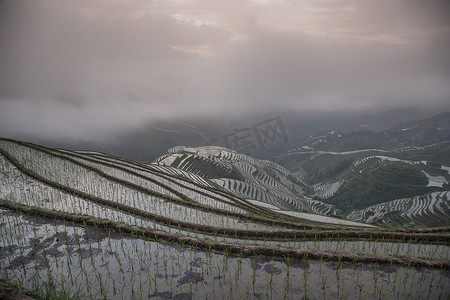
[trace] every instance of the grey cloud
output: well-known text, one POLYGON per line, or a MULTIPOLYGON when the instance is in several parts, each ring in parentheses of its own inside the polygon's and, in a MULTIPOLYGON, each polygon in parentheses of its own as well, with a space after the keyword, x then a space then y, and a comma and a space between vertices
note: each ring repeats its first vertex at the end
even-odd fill
POLYGON ((244 115, 251 112, 281 109, 292 111, 333 111, 366 110, 383 106, 449 106, 450 65, 446 54, 450 52, 449 21, 445 16, 449 8, 448 1, 336 1, 332 2, 310 1, 267 1, 262 6, 256 1, 112 1, 2 0, 0 7, 0 135, 14 136, 24 134, 56 138, 90 139, 109 138, 115 133, 159 119, 190 118, 230 114, 244 115), (196 19, 210 21, 213 25, 195 25, 196 19), (181 15, 194 21, 177 21, 176 15, 181 15), (243 39, 231 41, 234 34, 241 34, 243 39), (201 57, 202 51, 209 51, 210 57, 201 57), (306 18, 296 20, 297 15, 306 18))
POLYGON ((440 103, 448 98, 450 90, 443 82, 446 77, 439 73, 436 68, 443 56, 430 57, 432 50, 426 45, 389 45, 366 43, 346 44, 327 41, 317 42, 299 34, 285 34, 275 33, 264 35, 247 42, 245 50, 240 49, 231 65, 235 67, 231 71, 230 79, 234 78, 229 89, 253 104, 263 101, 282 106, 284 101, 294 109, 326 108, 331 106, 333 110, 348 110, 351 106, 360 107, 387 104, 411 104, 418 105, 426 99, 440 103))
MULTIPOLYGON (((178 26, 173 18, 158 15, 146 16, 139 20, 98 18, 91 20, 80 15, 63 11, 59 14, 53 10, 46 11, 43 7, 31 12, 28 6, 29 1, 13 1, 18 11, 16 17, 12 17, 4 27, 10 28, 1 39, 10 45, 8 53, 2 52, 1 59, 3 67, 2 77, 13 79, 3 81, 2 91, 7 91, 10 96, 30 98, 57 98, 58 102, 68 98, 98 98, 122 97, 127 85, 147 86, 151 86, 156 83, 153 77, 166 78, 177 71, 170 68, 172 63, 193 59, 188 55, 170 48, 171 43, 197 44, 219 39, 223 32, 207 28, 195 28, 191 26, 178 26), (167 66, 161 64, 166 61, 167 66)), ((9 5, 8 1, 2 5, 9 5)))

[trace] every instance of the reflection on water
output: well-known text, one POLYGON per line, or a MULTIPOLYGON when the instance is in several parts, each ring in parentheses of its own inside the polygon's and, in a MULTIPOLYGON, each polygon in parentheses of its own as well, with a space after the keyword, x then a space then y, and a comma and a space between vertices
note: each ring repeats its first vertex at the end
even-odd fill
POLYGON ((1 276, 30 289, 39 289, 44 293, 48 285, 80 298, 137 299, 151 298, 162 299, 298 299, 305 296, 309 299, 327 299, 346 298, 367 299, 380 298, 414 298, 447 299, 450 294, 450 274, 448 270, 407 268, 388 265, 360 264, 291 259, 280 260, 263 257, 244 258, 220 253, 212 253, 174 245, 144 240, 128 235, 92 228, 86 228, 18 214, 3 210, 0 219, 0 258, 1 276))

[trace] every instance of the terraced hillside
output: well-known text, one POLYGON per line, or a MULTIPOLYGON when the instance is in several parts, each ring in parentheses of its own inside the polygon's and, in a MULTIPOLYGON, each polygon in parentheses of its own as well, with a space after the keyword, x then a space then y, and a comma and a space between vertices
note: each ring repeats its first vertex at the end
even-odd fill
MULTIPOLYGON (((236 299, 298 299, 299 295, 305 298, 416 298, 449 298, 450 240, 448 227, 428 229, 389 229, 315 215, 315 222, 309 214, 269 205, 259 205, 217 186, 216 180, 185 170, 161 164, 142 164, 95 152, 79 152, 51 149, 32 144, 0 139, 0 275, 2 280, 27 290, 43 298, 112 299, 200 299, 213 298, 236 299)), ((241 166, 233 168, 243 175, 243 170, 252 166, 237 159, 231 164, 220 164, 223 172, 241 162, 241 166)), ((264 166, 279 176, 285 170, 269 163, 253 161, 264 166)), ((231 152, 222 155, 239 155, 231 152)))
POLYGON ((354 210, 351 214, 346 217, 355 221, 374 222, 382 224, 388 224, 400 226, 407 224, 412 224, 427 227, 440 226, 443 224, 450 224, 450 192, 437 192, 420 196, 415 196, 410 198, 398 199, 371 206, 360 210, 354 210))
MULTIPOLYGON (((392 219, 398 213, 404 213, 405 211, 391 212, 391 214, 379 214, 375 217, 368 214, 366 218, 361 216, 361 211, 372 211, 374 205, 385 203, 396 200, 403 201, 419 197, 431 199, 434 192, 442 192, 450 190, 449 156, 450 150, 450 142, 442 142, 437 144, 421 147, 409 147, 392 150, 369 149, 341 152, 334 152, 307 150, 303 148, 295 149, 283 155, 277 162, 292 170, 304 173, 304 181, 312 185, 312 189, 307 190, 309 196, 333 205, 341 215, 368 222, 403 224, 419 224, 423 226, 440 226, 446 223, 450 215, 444 207, 444 214, 435 214, 436 210, 432 207, 435 203, 431 201, 424 203, 431 215, 428 221, 423 221, 419 215, 414 214, 409 217, 392 219)), ((447 200, 443 205, 448 205, 447 200)))
POLYGON ((308 183, 315 183, 327 178, 333 177, 340 174, 351 166, 356 160, 361 160, 359 163, 365 162, 366 159, 377 156, 412 161, 424 161, 435 162, 446 166, 450 165, 450 140, 421 147, 416 146, 412 146, 390 150, 376 149, 366 149, 347 151, 322 151, 300 148, 296 148, 289 151, 279 157, 276 163, 284 167, 292 172, 300 172, 308 179, 308 183))
POLYGON ((217 186, 234 195, 248 200, 254 204, 264 207, 273 207, 283 210, 299 210, 313 212, 323 215, 336 214, 335 208, 320 201, 316 201, 304 195, 303 189, 306 185, 303 181, 304 174, 300 172, 293 173, 281 166, 269 161, 258 160, 225 148, 212 146, 194 148, 184 147, 176 147, 169 150, 167 154, 154 161, 151 165, 155 167, 165 166, 179 169, 207 178, 217 186))

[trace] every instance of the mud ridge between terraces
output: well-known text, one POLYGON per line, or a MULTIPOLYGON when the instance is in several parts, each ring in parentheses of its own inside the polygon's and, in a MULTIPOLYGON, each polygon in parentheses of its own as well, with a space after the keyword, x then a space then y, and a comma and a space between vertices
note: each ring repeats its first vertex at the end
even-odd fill
POLYGON ((29 294, 23 290, 14 285, 12 285, 2 280, 0 280, 0 299, 3 300, 31 300, 35 299, 29 294))
POLYGON ((442 244, 450 243, 450 235, 423 235, 411 234, 390 232, 390 233, 363 231, 337 230, 324 230, 314 231, 310 230, 304 231, 257 231, 222 228, 179 221, 144 211, 119 203, 93 196, 71 188, 67 187, 46 179, 25 169, 22 165, 18 164, 17 167, 30 176, 49 185, 69 193, 102 205, 119 209, 131 215, 135 215, 154 220, 163 224, 177 228, 191 230, 201 233, 224 236, 261 239, 265 240, 269 239, 288 240, 295 240, 300 238, 309 239, 317 239, 338 240, 343 238, 354 239, 371 239, 408 241, 417 243, 422 242, 434 242, 442 244))
MULTIPOLYGON (((218 193, 232 201, 231 203, 209 194, 194 189, 179 183, 158 171, 133 162, 134 166, 142 171, 148 172, 163 178, 181 187, 214 199, 223 203, 235 205, 245 210, 248 210, 267 217, 252 216, 229 211, 216 208, 198 203, 181 193, 170 187, 144 175, 132 171, 123 167, 112 164, 97 156, 96 157, 102 161, 91 159, 72 151, 64 153, 56 149, 49 149, 45 147, 31 143, 12 140, 8 139, 3 139, 24 146, 29 147, 55 157, 66 160, 95 172, 101 176, 127 186, 131 186, 136 189, 159 197, 163 197, 178 204, 197 208, 204 211, 214 211, 220 214, 226 214, 233 216, 266 224, 268 219, 273 224, 277 223, 277 225, 293 228, 298 228, 299 220, 312 224, 317 224, 310 227, 312 228, 332 229, 336 226, 330 225, 322 226, 318 223, 313 221, 280 214, 266 208, 257 206, 243 199, 221 190, 216 190, 202 186, 192 181, 189 181, 182 177, 175 177, 183 181, 187 181, 196 186, 214 193, 218 193), (178 199, 149 190, 125 180, 109 175, 94 167, 82 163, 67 156, 75 156, 81 159, 95 163, 102 164, 109 167, 118 169, 122 171, 152 182, 180 197, 180 199, 178 199), (281 220, 272 218, 280 218, 281 220)), ((347 225, 341 225, 350 228, 363 230, 364 228, 347 225)), ((121 158, 113 157, 123 162, 131 163, 121 158)), ((103 155, 110 157, 107 153, 103 155)), ((302 227, 306 226, 303 222, 302 227)))
MULTIPOLYGON (((233 229, 222 228, 185 222, 174 220, 170 218, 143 211, 131 206, 97 197, 85 193, 49 180, 28 170, 7 153, 0 149, 0 154, 4 155, 9 160, 21 171, 25 174, 43 183, 72 195, 76 196, 107 207, 118 209, 128 214, 143 217, 176 228, 192 230, 201 233, 234 237, 240 236, 238 237, 269 238, 280 238, 284 239, 289 238, 297 238, 301 236, 297 233, 301 231, 294 232, 290 231, 279 231, 275 232, 267 231, 256 231, 233 229)), ((295 224, 297 228, 306 229, 322 229, 308 225, 295 224)), ((271 224, 271 220, 266 220, 265 222, 266 226, 271 224)), ((336 238, 340 237, 337 235, 332 235, 336 238)), ((329 230, 326 232, 330 233, 329 228, 324 228, 329 230)), ((275 223, 271 225, 279 225, 275 223)))
MULTIPOLYGON (((227 198, 239 207, 245 209, 251 208, 253 210, 258 210, 264 214, 278 218, 282 217, 286 222, 295 223, 300 218, 291 217, 287 215, 280 215, 268 209, 261 208, 241 198, 236 197, 228 192, 220 190, 215 190, 209 187, 200 185, 193 181, 181 176, 172 176, 178 179, 194 185, 198 187, 223 196, 227 198), (233 198, 238 198, 241 203, 240 203, 233 198)), ((136 168, 141 170, 161 177, 179 186, 196 192, 224 203, 230 204, 230 203, 212 195, 194 189, 184 185, 176 181, 164 174, 147 166, 118 157, 112 156, 105 153, 101 154, 107 158, 112 158, 115 160, 121 161, 122 163, 116 162, 123 166, 129 166, 126 164, 132 164, 136 168)), ((450 232, 450 227, 419 228, 410 229, 394 228, 378 228, 378 230, 385 231, 413 232, 422 233, 429 233, 450 232)), ((97 158, 99 160, 89 159, 84 156, 70 150, 70 155, 76 156, 82 159, 120 169, 131 174, 136 175, 133 171, 125 169, 109 163, 105 162, 104 158, 99 155, 93 154, 89 154, 89 156, 97 158)), ((48 149, 44 147, 30 143, 25 143, 34 147, 43 148, 44 151, 48 149)), ((346 225, 342 225, 349 228, 356 229, 360 229, 364 230, 364 228, 346 225)), ((165 188, 169 188, 166 185, 153 182, 165 188)), ((147 179, 151 181, 151 178, 141 175, 141 178, 147 179)), ((333 227, 324 227, 324 229, 329 229, 333 227)))
MULTIPOLYGON (((103 155, 91 154, 86 155, 97 159, 90 159, 83 155, 73 151, 66 150, 62 152, 57 149, 49 149, 32 143, 24 142, 17 142, 35 148, 37 148, 54 156, 53 150, 64 155, 76 156, 81 159, 119 169, 125 172, 141 177, 169 190, 169 187, 144 175, 134 172, 125 167, 134 168, 158 176, 183 188, 193 191, 202 195, 230 205, 231 204, 243 209, 252 211, 257 214, 268 216, 261 221, 265 224, 267 219, 274 218, 271 222, 277 222, 282 220, 280 225, 285 226, 290 223, 298 224, 299 220, 305 221, 312 224, 318 224, 313 221, 303 219, 277 213, 269 209, 255 205, 246 200, 235 195, 219 187, 216 189, 202 185, 186 177, 174 175, 170 178, 168 174, 165 174, 160 171, 154 169, 147 165, 131 161, 104 153, 100 153, 103 155), (231 202, 222 199, 216 196, 195 189, 173 179, 173 178, 197 186, 197 187, 222 196, 230 200, 231 202), (113 164, 108 158, 116 160, 113 164)), ((170 191, 182 198, 186 196, 174 190, 170 191)), ((332 228, 332 225, 328 225, 323 228, 332 228)), ((353 226, 344 225, 348 227, 358 229, 353 226)), ((252 221, 260 222, 256 218, 252 221)), ((188 198, 191 202, 193 200, 188 198)), ((251 216, 257 218, 257 216, 251 216)), ((316 227, 321 225, 316 225, 316 227)))
MULTIPOLYGON (((121 161, 121 163, 117 162, 117 164, 124 166, 129 166, 126 164, 131 164, 142 171, 150 173, 161 177, 184 188, 191 190, 203 195, 225 203, 228 203, 218 197, 206 193, 187 186, 173 179, 174 178, 187 183, 197 186, 197 187, 222 196, 229 199, 231 201, 237 206, 243 209, 252 210, 257 213, 268 216, 272 218, 280 219, 286 222, 296 223, 300 220, 314 223, 313 221, 305 220, 287 215, 280 214, 266 208, 255 205, 245 199, 238 196, 224 189, 218 185, 214 188, 202 185, 189 178, 178 175, 169 175, 155 169, 150 165, 146 165, 131 161, 128 161, 122 158, 103 153, 101 154, 107 158, 112 158, 115 160, 121 161)), ((95 154, 88 154, 92 157, 95 157, 100 160, 105 161, 105 158, 95 154)))
MULTIPOLYGON (((141 216, 174 228, 182 229, 212 236, 222 236, 243 239, 256 239, 266 241, 284 241, 309 240, 364 240, 378 242, 393 242, 416 243, 450 245, 450 235, 440 234, 413 234, 392 232, 362 231, 354 231, 343 229, 339 231, 335 230, 308 230, 286 231, 257 231, 225 228, 191 223, 174 220, 166 217, 156 215, 117 203, 116 207, 132 215, 141 216)), ((20 209, 22 206, 29 207, 24 205, 5 200, 0 200, 0 206, 20 209)), ((34 207, 37 212, 50 211, 46 209, 34 207)), ((98 198, 98 202, 110 202, 110 201, 98 198)), ((56 214, 60 213, 65 214, 65 212, 55 212, 56 214)))
MULTIPOLYGON (((212 196, 184 185, 180 183, 173 179, 174 178, 196 186, 227 198, 234 203, 241 206, 244 202, 244 206, 253 209, 259 210, 276 217, 280 217, 272 211, 265 208, 259 207, 251 203, 246 200, 235 195, 225 190, 218 186, 217 185, 218 189, 202 185, 196 182, 189 178, 178 175, 171 175, 163 173, 152 166, 132 161, 129 161, 123 158, 100 152, 103 155, 99 155, 94 153, 88 155, 92 157, 105 161, 105 157, 110 158, 115 160, 117 164, 124 166, 133 165, 134 167, 146 172, 159 176, 173 183, 181 186, 188 189, 192 190, 220 201, 223 200, 215 196, 212 196)), ((71 153, 77 153, 72 151, 71 151, 71 153)))
MULTIPOLYGON (((178 175, 170 175, 162 172, 156 169, 152 165, 126 160, 126 159, 109 154, 100 152, 97 152, 100 154, 94 153, 90 153, 86 155, 96 158, 103 161, 108 161, 108 159, 112 159, 118 164, 131 167, 132 166, 141 170, 161 177, 175 184, 180 185, 188 189, 194 190, 193 189, 182 184, 171 178, 175 178, 181 181, 191 184, 195 185, 201 188, 220 195, 239 205, 240 203, 235 201, 238 199, 238 201, 242 201, 248 206, 255 208, 261 209, 266 211, 266 209, 258 207, 235 195, 226 190, 220 189, 211 188, 210 186, 205 186, 198 183, 189 178, 178 175)), ((73 151, 65 150, 70 152, 72 154, 79 154, 73 151)), ((211 197, 216 199, 215 195, 211 197)), ((218 198, 219 202, 222 199, 218 198)), ((212 195, 206 194, 210 197, 212 195)), ((269 209, 268 212, 272 213, 269 209)))
MULTIPOLYGON (((94 172, 103 177, 148 194, 167 199, 175 203, 186 206, 195 207, 201 210, 208 211, 215 211, 221 214, 226 214, 251 220, 256 222, 267 223, 267 218, 243 214, 212 207, 198 203, 181 193, 153 179, 132 171, 114 165, 96 161, 91 159, 91 162, 103 164, 109 167, 116 168, 156 184, 180 197, 180 199, 178 199, 144 188, 143 187, 107 174, 96 168, 82 163, 64 155, 55 153, 44 147, 30 143, 17 141, 9 139, 0 138, 0 140, 4 140, 26 147, 32 148, 58 158, 65 160, 94 172)), ((234 202, 233 204, 247 210, 251 210, 255 213, 265 214, 271 217, 280 217, 279 215, 269 210, 258 207, 242 199, 239 200, 244 203, 234 202)), ((271 222, 276 222, 283 226, 290 226, 297 227, 298 223, 276 220, 272 219, 271 222)), ((153 172, 153 174, 163 177, 176 184, 176 182, 157 172, 153 172)), ((220 201, 220 199, 199 191, 195 191, 220 201)), ((83 159, 89 160, 84 157, 80 157, 83 159)), ((290 218, 282 216, 283 218, 288 219, 290 218)), ((22 164, 17 161, 16 159, 17 164, 22 164)), ((310 226, 314 228, 318 226, 310 226)), ((183 188, 190 188, 183 186, 183 188)), ((58 150, 53 150, 58 152, 58 150)))
MULTIPOLYGON (((185 195, 166 185, 155 180, 154 179, 125 168, 128 165, 118 162, 115 164, 97 156, 97 160, 79 154, 75 152, 63 153, 57 150, 53 150, 49 151, 45 148, 37 145, 25 143, 31 147, 38 148, 50 155, 54 155, 62 159, 71 158, 66 156, 67 155, 77 157, 84 160, 114 168, 141 178, 158 185, 168 190, 178 196, 182 199, 191 202, 197 203, 185 195), (56 151, 61 154, 57 154, 51 151, 56 151)), ((249 203, 243 199, 237 200, 229 195, 221 195, 229 199, 231 201, 224 200, 214 196, 187 186, 172 179, 160 172, 145 167, 141 165, 135 164, 133 168, 158 176, 179 186, 215 200, 229 205, 233 205, 246 210, 251 210, 257 213, 268 215, 275 218, 276 214, 269 210, 260 208, 249 203)), ((194 185, 199 188, 207 190, 213 193, 217 193, 218 192, 200 185, 190 180, 189 183, 194 185)), ((186 181, 183 177, 182 181, 186 181)))
POLYGON ((446 269, 450 269, 450 261, 443 259, 426 259, 417 257, 407 256, 369 254, 355 254, 344 252, 322 251, 314 251, 310 250, 289 248, 274 246, 249 246, 226 242, 219 242, 191 237, 182 236, 161 231, 134 226, 93 217, 53 211, 51 210, 27 206, 0 199, 0 206, 10 210, 27 214, 38 215, 44 218, 53 219, 58 219, 64 221, 107 230, 113 230, 132 235, 138 238, 143 238, 158 241, 174 242, 182 245, 186 245, 205 250, 211 250, 249 257, 261 255, 271 257, 305 259, 332 261, 344 261, 355 262, 388 264, 400 266, 408 266, 446 269))
MULTIPOLYGON (((151 181, 172 192, 179 195, 182 199, 178 199, 150 190, 129 182, 109 175, 93 167, 81 163, 66 156, 54 153, 50 150, 44 147, 30 143, 22 142, 4 138, 0 139, 18 144, 23 146, 32 148, 45 153, 71 162, 94 172, 106 178, 128 187, 135 189, 144 193, 162 198, 184 206, 194 208, 211 213, 212 212, 221 215, 225 215, 247 221, 252 221, 266 225, 279 226, 294 229, 309 230, 341 230, 344 228, 361 231, 370 231, 374 229, 348 226, 343 225, 339 226, 329 225, 325 226, 312 222, 308 224, 296 222, 289 220, 279 220, 238 213, 212 207, 195 202, 189 198, 167 186, 140 174, 124 169, 123 171, 129 172, 142 178, 151 181)), ((7 152, 0 148, 0 154, 3 155, 20 170, 27 175, 46 184, 76 195, 82 198, 107 206, 116 208, 137 214, 141 212, 145 214, 140 216, 154 218, 164 218, 159 221, 174 221, 174 220, 155 215, 112 201, 103 199, 89 195, 74 189, 49 180, 27 169, 7 152)), ((429 233, 441 233, 450 232, 450 227, 441 227, 417 229, 385 228, 378 227, 375 231, 387 232, 416 233, 422 234, 429 233)), ((110 167, 118 168, 112 164, 110 167)), ((154 175, 162 176, 159 173, 154 175)), ((177 221, 176 225, 181 224, 177 221)), ((217 232, 216 228, 213 232, 217 232)), ((191 226, 186 227, 191 229, 191 226)))
MULTIPOLYGON (((246 221, 251 221, 267 225, 267 224, 296 229, 309 229, 332 230, 338 230, 343 227, 331 226, 324 226, 291 222, 272 219, 233 212, 204 205, 194 202, 188 198, 189 201, 178 199, 149 190, 135 184, 117 178, 104 173, 93 167, 85 165, 62 155, 61 159, 64 159, 96 173, 103 177, 152 196, 156 196, 170 201, 174 203, 188 207, 195 208, 206 212, 233 217, 246 221)), ((53 187, 55 187, 64 191, 95 202, 104 205, 129 211, 133 210, 137 214, 140 210, 115 202, 95 197, 80 191, 60 184, 43 177, 26 168, 6 151, 0 148, 0 153, 20 170, 25 174, 35 179, 53 187)), ((49 155, 58 156, 47 151, 39 150, 49 155)), ((23 144, 23 143, 12 141, 19 144, 23 144)), ((363 228, 354 228, 356 229, 363 230, 363 228)), ((150 214, 153 218, 153 214, 147 213, 150 214)))

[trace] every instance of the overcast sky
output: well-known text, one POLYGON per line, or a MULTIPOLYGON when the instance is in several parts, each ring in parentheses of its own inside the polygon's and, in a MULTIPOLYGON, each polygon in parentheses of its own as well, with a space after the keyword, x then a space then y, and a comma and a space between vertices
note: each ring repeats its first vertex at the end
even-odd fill
POLYGON ((307 111, 365 111, 373 109, 408 106, 450 107, 450 1, 418 0, 106 0, 0 0, 0 136, 18 137, 25 136, 83 139, 108 138, 109 134, 139 126, 158 119, 231 115, 274 110, 307 111))

